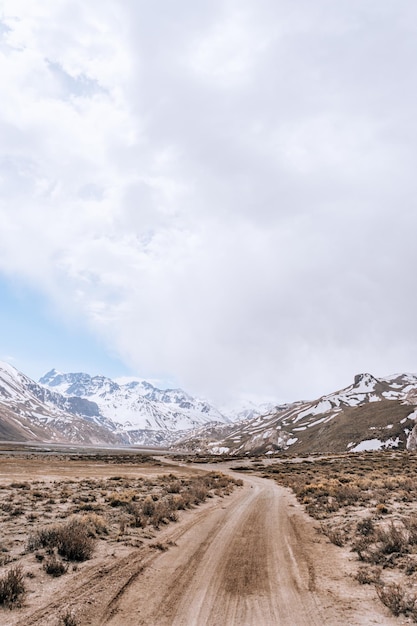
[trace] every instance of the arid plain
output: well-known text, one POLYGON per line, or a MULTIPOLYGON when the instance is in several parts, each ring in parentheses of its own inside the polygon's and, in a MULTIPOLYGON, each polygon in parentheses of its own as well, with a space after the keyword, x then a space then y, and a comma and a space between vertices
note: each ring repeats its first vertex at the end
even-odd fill
POLYGON ((336 456, 242 461, 225 459, 150 456, 131 451, 33 452, 18 449, 0 454, 0 573, 3 604, 0 608, 0 623, 6 626, 30 625, 61 626, 128 626, 301 625, 326 624, 330 626, 413 623, 415 619, 415 553, 414 482, 412 478, 417 458, 409 453, 372 453, 336 456))

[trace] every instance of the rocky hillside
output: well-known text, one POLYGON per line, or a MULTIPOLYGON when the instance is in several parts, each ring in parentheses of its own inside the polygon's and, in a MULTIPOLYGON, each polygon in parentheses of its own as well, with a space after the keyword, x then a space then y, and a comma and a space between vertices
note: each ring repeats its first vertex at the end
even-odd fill
MULTIPOLYGON (((188 432, 207 426, 230 424, 230 418, 205 401, 193 397, 180 389, 160 390, 144 380, 132 380, 126 383, 121 383, 102 376, 93 376, 83 373, 62 373, 52 370, 42 377, 38 384, 8 364, 0 362, 0 439, 20 441, 29 440, 84 443, 168 446, 188 432)), ((251 414, 259 415, 260 410, 250 406, 251 414)), ((237 411, 233 418, 239 417, 241 411, 237 411)))
POLYGON ((65 397, 60 394, 52 392, 42 387, 7 363, 0 362, 0 439, 8 441, 30 441, 73 442, 91 444, 101 443, 111 444, 122 443, 117 435, 114 424, 110 424, 100 416, 97 405, 77 398, 65 397))
POLYGON ((165 445, 175 439, 182 433, 212 422, 228 423, 230 420, 208 402, 193 397, 180 389, 170 389, 162 390, 143 380, 132 380, 126 383, 120 383, 103 376, 91 376, 85 373, 63 373, 52 370, 40 379, 39 383, 47 390, 57 392, 67 398, 77 397, 80 402, 88 402, 97 407, 99 415, 114 425, 117 432, 126 442, 131 443, 165 445))
POLYGON ((417 376, 412 374, 396 375, 378 379, 369 374, 360 374, 355 377, 353 384, 344 389, 308 402, 297 402, 280 407, 270 413, 236 425, 225 432, 201 429, 190 437, 183 438, 180 445, 194 451, 235 454, 271 454, 281 451, 287 451, 296 454, 319 452, 335 452, 367 450, 389 448, 403 448, 417 444, 417 428, 413 431, 417 414, 417 376))

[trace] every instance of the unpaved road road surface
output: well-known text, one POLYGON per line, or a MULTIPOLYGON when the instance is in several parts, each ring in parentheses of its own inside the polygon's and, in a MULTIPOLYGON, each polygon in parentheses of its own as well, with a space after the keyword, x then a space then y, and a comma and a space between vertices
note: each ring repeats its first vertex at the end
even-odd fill
POLYGON ((269 480, 254 476, 244 475, 244 487, 237 488, 231 496, 211 501, 200 508, 185 514, 180 522, 163 530, 158 536, 159 542, 172 545, 164 553, 146 545, 108 567, 87 570, 58 597, 29 617, 14 623, 23 626, 56 626, 59 613, 63 606, 74 607, 80 626, 340 626, 400 625, 400 621, 389 614, 376 598, 374 590, 366 585, 361 586, 349 574, 355 570, 354 556, 346 550, 334 547, 316 528, 317 523, 308 518, 292 494, 269 480))
POLYGON ((293 496, 270 480, 245 475, 245 487, 221 505, 208 511, 178 539, 177 545, 154 561, 108 608, 103 623, 110 626, 292 626, 398 624, 373 597, 367 598, 370 588, 366 591, 339 569, 340 554, 323 536, 319 536, 312 523, 303 513, 293 496))

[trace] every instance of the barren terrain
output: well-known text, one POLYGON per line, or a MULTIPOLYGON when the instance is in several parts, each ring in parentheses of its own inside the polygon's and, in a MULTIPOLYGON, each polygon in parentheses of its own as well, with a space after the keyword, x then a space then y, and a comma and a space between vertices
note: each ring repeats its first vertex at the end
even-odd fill
POLYGON ((241 471, 253 471, 267 477, 274 478, 278 484, 291 487, 298 499, 313 518, 318 521, 320 529, 332 542, 346 553, 348 548, 356 559, 355 578, 363 585, 373 586, 380 600, 395 614, 417 624, 417 484, 415 480, 417 468, 417 456, 415 452, 399 451, 376 451, 351 454, 309 457, 267 462, 260 459, 252 464, 241 467, 241 471))
POLYGON ((235 473, 222 464, 193 467, 155 464, 149 459, 41 457, 0 457, 0 490, 3 560, 0 577, 16 564, 21 565, 27 590, 20 607, 0 608, 0 623, 6 626, 74 626, 130 626, 281 625, 388 625, 402 623, 381 604, 374 588, 355 581, 356 561, 353 554, 332 544, 288 489, 260 476, 235 473), (83 520, 94 539, 94 550, 87 560, 74 563, 59 555, 50 544, 43 545, 40 530, 61 526, 75 517, 83 520), (64 563, 65 570, 59 578, 46 573, 45 562, 52 558, 64 563), (162 517, 156 516, 155 506, 183 503, 177 510, 167 509, 162 517), (219 469, 231 479, 222 478, 219 469), (243 477, 243 487, 236 483, 243 477))

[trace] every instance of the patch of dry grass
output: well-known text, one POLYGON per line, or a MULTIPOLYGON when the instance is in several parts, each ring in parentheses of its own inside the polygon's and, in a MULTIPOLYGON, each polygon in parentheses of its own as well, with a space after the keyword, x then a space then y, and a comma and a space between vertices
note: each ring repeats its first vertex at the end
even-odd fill
POLYGON ((20 566, 13 566, 0 578, 0 604, 8 608, 12 608, 16 606, 20 606, 26 592, 26 588, 24 582, 24 574, 20 566))
POLYGON ((359 564, 356 578, 360 584, 373 584, 381 601, 396 615, 406 615, 417 623, 417 594, 413 589, 417 584, 417 482, 415 478, 417 470, 417 454, 408 452, 389 451, 369 453, 336 455, 326 457, 315 457, 274 463, 262 468, 262 475, 274 479, 280 484, 292 489, 309 514, 320 522, 322 531, 336 546, 349 546, 357 555, 359 564))
MULTIPOLYGON (((196 474, 186 469, 164 474, 148 476, 146 472, 132 475, 132 466, 138 455, 105 455, 99 459, 107 465, 115 463, 114 474, 81 477, 77 477, 80 458, 75 454, 76 468, 73 478, 56 479, 60 456, 48 456, 47 461, 54 465, 54 479, 15 480, 0 484, 0 522, 2 529, 0 548, 0 605, 10 608, 19 607, 24 594, 24 581, 28 577, 31 592, 44 583, 55 583, 54 578, 76 576, 79 564, 88 559, 100 559, 127 552, 141 546, 144 541, 154 541, 160 528, 179 519, 180 512, 197 506, 209 498, 227 496, 240 482, 217 472, 196 474), (125 466, 128 470, 127 476, 122 472, 125 466), (69 569, 69 561, 76 564, 69 569)), ((63 461, 68 472, 68 456, 63 461)), ((156 463, 156 473, 161 466, 156 463)), ((156 541, 155 546, 165 545, 156 541)))

